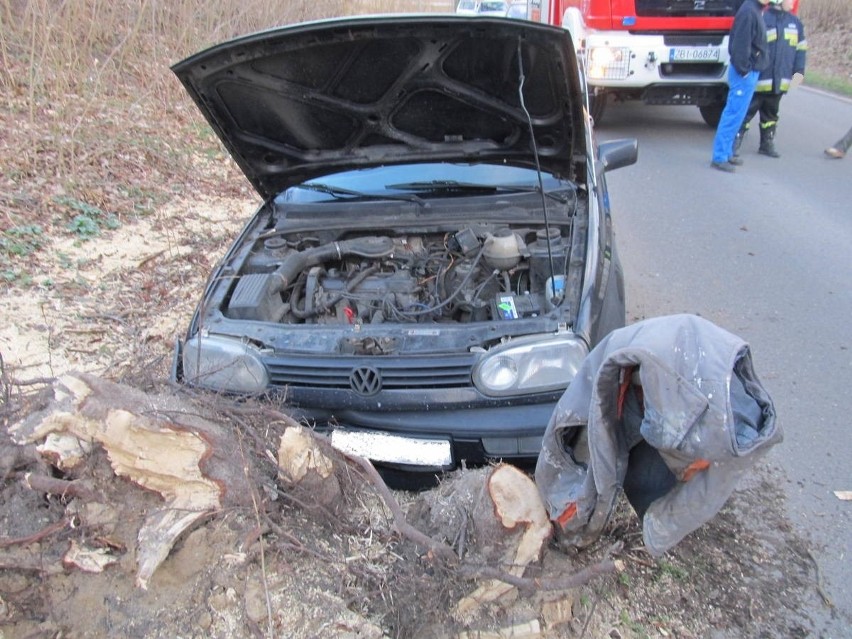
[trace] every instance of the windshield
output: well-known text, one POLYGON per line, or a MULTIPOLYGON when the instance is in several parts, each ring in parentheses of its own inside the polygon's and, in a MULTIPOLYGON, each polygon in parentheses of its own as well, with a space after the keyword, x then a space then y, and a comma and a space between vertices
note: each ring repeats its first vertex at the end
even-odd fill
MULTIPOLYGON (((463 196, 470 195, 473 190, 487 192, 516 190, 521 191, 537 190, 539 186, 538 176, 535 170, 501 165, 445 163, 428 163, 424 164, 388 166, 349 171, 328 175, 305 182, 303 186, 290 187, 276 198, 276 203, 303 203, 327 201, 340 198, 348 192, 362 196, 391 197, 410 196, 415 193, 422 198, 463 196)), ((572 184, 559 179, 549 174, 541 174, 545 191, 573 188, 572 184)))

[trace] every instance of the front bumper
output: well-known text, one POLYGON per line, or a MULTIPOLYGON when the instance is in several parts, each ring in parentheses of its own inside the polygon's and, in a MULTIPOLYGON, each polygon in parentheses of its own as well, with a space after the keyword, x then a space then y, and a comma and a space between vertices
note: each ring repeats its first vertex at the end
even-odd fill
POLYGON ((679 87, 717 86, 727 87, 727 71, 729 60, 726 35, 713 38, 695 38, 658 35, 635 35, 623 32, 596 32, 587 36, 583 53, 589 85, 614 90, 628 90, 639 91, 654 87, 656 95, 663 95, 662 87, 674 88, 679 87))
MULTIPOLYGON (((463 462, 473 465, 503 459, 530 461, 537 457, 546 425, 563 390, 518 397, 489 398, 482 395, 470 385, 470 355, 461 355, 459 366, 468 371, 463 375, 452 366, 444 366, 426 377, 425 368, 414 377, 424 384, 440 382, 444 387, 383 389, 373 395, 365 396, 343 387, 346 380, 336 368, 322 369, 317 358, 308 358, 303 366, 313 368, 313 377, 300 368, 283 367, 279 358, 273 371, 289 370, 293 377, 288 380, 280 379, 277 372, 271 376, 277 383, 267 390, 281 397, 293 418, 335 438, 335 433, 342 449, 365 456, 380 464, 416 472, 433 472, 451 470, 463 462), (289 385, 297 379, 319 381, 326 387, 289 385)), ((176 341, 171 377, 174 381, 183 381, 181 352, 182 342, 176 341)))
POLYGON ((340 446, 345 450, 362 454, 379 463, 418 471, 451 470, 463 462, 474 465, 496 460, 535 460, 540 450, 542 437, 558 397, 544 403, 480 408, 384 412, 295 410, 293 417, 310 424, 318 430, 332 435, 332 441, 349 442, 350 446, 340 446), (357 444, 366 446, 361 451, 352 447, 357 444), (422 453, 424 461, 415 461, 417 455, 422 453))

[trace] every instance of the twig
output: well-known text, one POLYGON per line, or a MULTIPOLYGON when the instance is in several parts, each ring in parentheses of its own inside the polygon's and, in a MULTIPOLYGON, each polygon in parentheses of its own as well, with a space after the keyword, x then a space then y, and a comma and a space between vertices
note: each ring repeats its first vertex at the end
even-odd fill
POLYGON ((24 386, 41 385, 52 384, 56 381, 56 377, 39 377, 37 378, 33 378, 26 380, 20 380, 12 378, 9 382, 10 385, 17 386, 24 386))
POLYGON ((0 571, 20 571, 35 572, 47 575, 56 575, 64 573, 64 569, 58 565, 50 565, 46 566, 22 563, 17 559, 13 561, 9 562, 0 559, 0 571))
POLYGON ((72 328, 68 327, 63 330, 67 333, 82 334, 103 334, 108 332, 108 329, 100 327, 94 327, 72 328))
POLYGON ((564 590, 584 585, 597 576, 610 573, 616 570, 614 562, 609 559, 605 559, 570 575, 562 577, 549 579, 531 578, 520 577, 493 567, 481 567, 463 566, 460 570, 461 575, 466 578, 473 579, 488 578, 502 581, 523 590, 531 591, 536 590, 543 591, 564 590))
POLYGON ((136 269, 138 270, 145 266, 148 262, 158 257, 167 251, 163 249, 152 254, 144 258, 136 265, 136 269))
POLYGON ((823 588, 821 573, 819 565, 815 557, 809 549, 805 549, 814 566, 817 592, 828 607, 833 608, 834 604, 832 600, 823 588))
POLYGON ((654 562, 642 559, 636 556, 626 552, 623 556, 627 559, 646 567, 651 568, 655 568, 658 566, 654 562))
POLYGON ((433 553, 448 561, 455 563, 458 558, 455 552, 447 545, 431 538, 407 522, 403 513, 398 503, 370 461, 362 457, 343 452, 345 457, 359 466, 376 489, 392 513, 394 526, 399 534, 417 544, 426 547, 433 553))
POLYGON ((15 545, 27 545, 41 540, 46 537, 62 530, 68 525, 68 521, 64 518, 56 522, 31 535, 24 537, 4 539, 0 540, 0 548, 6 548, 15 545))
POLYGON ((596 596, 593 602, 590 610, 587 616, 582 629, 579 639, 583 639, 585 636, 589 626, 597 605, 600 598, 600 594, 596 592, 596 596))
POLYGON ((99 499, 99 494, 80 480, 69 481, 31 473, 26 473, 24 477, 24 481, 29 488, 45 493, 49 493, 63 497, 70 496, 93 501, 99 499))
POLYGON ((293 550, 309 554, 325 562, 331 562, 330 557, 305 546, 299 539, 266 517, 266 522, 270 529, 278 536, 289 540, 289 543, 285 542, 284 545, 293 550))

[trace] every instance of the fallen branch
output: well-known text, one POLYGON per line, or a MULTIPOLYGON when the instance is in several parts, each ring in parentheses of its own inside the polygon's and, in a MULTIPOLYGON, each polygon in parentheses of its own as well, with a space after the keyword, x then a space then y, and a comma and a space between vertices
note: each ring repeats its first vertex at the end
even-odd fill
POLYGON ((342 453, 349 460, 355 463, 363 470, 367 477, 377 490, 391 512, 393 517, 394 527, 399 534, 416 544, 427 548, 434 554, 452 563, 456 563, 458 559, 457 555, 449 546, 430 537, 408 523, 398 503, 370 461, 359 456, 346 453, 342 453))
POLYGON ((10 385, 17 386, 51 385, 56 381, 55 377, 37 377, 23 380, 15 378, 11 378, 9 381, 10 385))
POLYGON ((611 559, 606 559, 589 566, 579 571, 563 577, 545 579, 520 577, 493 567, 462 566, 458 572, 466 579, 495 579, 527 591, 555 591, 575 588, 586 584, 596 577, 614 572, 617 566, 611 559))
POLYGON ((65 572, 61 565, 50 565, 23 563, 17 560, 8 562, 0 558, 0 571, 35 572, 44 575, 59 575, 65 572))
POLYGON ((40 540, 64 529, 69 523, 67 519, 62 519, 29 536, 6 539, 0 539, 0 548, 6 548, 15 545, 26 545, 40 541, 40 540))
POLYGON ((40 492, 53 494, 63 497, 78 497, 85 500, 94 501, 99 499, 98 493, 80 480, 69 481, 31 473, 27 473, 24 477, 24 481, 27 486, 32 489, 40 492))
POLYGON ((814 566, 815 570, 815 574, 816 588, 818 593, 827 607, 832 608, 834 607, 834 603, 823 587, 821 574, 819 565, 816 558, 810 550, 811 549, 806 549, 807 554, 814 566))

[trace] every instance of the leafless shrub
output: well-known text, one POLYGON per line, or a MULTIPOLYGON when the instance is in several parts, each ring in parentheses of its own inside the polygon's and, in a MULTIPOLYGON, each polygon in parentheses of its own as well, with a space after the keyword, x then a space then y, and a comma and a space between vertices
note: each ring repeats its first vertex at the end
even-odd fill
POLYGON ((0 151, 6 163, 0 184, 0 230, 4 231, 31 220, 35 211, 52 213, 39 219, 68 222, 83 206, 122 216, 143 214, 174 194, 173 189, 212 187, 196 181, 198 161, 221 156, 220 149, 168 67, 189 54, 235 36, 290 23, 348 14, 400 11, 449 10, 450 2, 438 8, 429 0, 296 0, 281 4, 266 0, 213 0, 209 2, 136 0, 108 3, 96 1, 0 0, 0 151))
POLYGON ((848 31, 852 30, 852 4, 847 0, 801 0, 798 14, 810 29, 821 31, 828 31, 840 28, 848 31))

